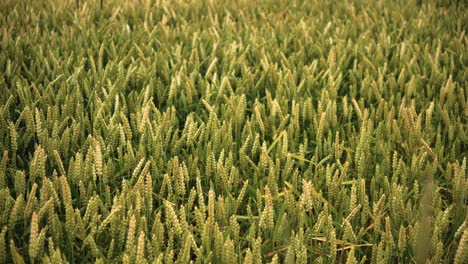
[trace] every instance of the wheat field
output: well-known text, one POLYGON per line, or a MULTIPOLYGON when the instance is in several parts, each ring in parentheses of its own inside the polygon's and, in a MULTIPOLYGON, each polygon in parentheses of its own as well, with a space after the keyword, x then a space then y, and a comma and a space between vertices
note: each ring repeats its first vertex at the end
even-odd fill
POLYGON ((467 174, 468 138, 468 8, 464 1, 430 0, 426 1, 358 0, 351 1, 301 0, 290 1, 154 0, 136 1, 114 0, 54 0, 48 1, 0 0, 0 263, 403 263, 468 263, 468 178, 467 174))

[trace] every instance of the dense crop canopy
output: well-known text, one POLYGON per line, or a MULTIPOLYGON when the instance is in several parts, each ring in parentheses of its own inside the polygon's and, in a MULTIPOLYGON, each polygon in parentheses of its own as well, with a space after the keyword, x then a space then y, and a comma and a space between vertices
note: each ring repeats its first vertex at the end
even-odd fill
POLYGON ((468 263, 468 210, 467 147, 468 133, 468 12, 465 3, 439 0, 418 1, 362 0, 349 1, 303 0, 290 1, 114 0, 58 0, 46 1, 0 0, 0 263, 190 263, 427 263, 468 263))

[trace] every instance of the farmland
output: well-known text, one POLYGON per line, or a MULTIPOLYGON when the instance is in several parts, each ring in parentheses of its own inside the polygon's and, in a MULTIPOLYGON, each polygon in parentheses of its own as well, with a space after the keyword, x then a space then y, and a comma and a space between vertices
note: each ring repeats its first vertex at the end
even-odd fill
POLYGON ((284 1, 158 0, 50 1, 2 0, 0 6, 0 263, 406 263, 468 263, 468 179, 467 175, 468 137, 468 12, 465 2, 365 0, 345 1, 284 1))

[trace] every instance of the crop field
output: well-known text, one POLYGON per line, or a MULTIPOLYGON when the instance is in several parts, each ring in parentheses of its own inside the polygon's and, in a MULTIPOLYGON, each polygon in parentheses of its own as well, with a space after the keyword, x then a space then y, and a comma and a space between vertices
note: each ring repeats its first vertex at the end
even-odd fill
POLYGON ((0 0, 0 263, 380 263, 468 263, 468 181, 467 170, 468 144, 468 9, 465 1, 429 0, 282 1, 266 0, 139 0, 54 0, 48 1, 0 0))

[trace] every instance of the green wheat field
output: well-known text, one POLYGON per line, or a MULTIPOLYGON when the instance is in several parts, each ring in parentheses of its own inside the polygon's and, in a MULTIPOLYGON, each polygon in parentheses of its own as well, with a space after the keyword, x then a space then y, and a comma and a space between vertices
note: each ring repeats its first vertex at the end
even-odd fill
POLYGON ((0 263, 434 263, 468 264, 468 184, 467 169, 468 143, 468 5, 463 1, 431 0, 280 1, 268 0, 100 0, 54 0, 48 1, 0 0, 0 263))

